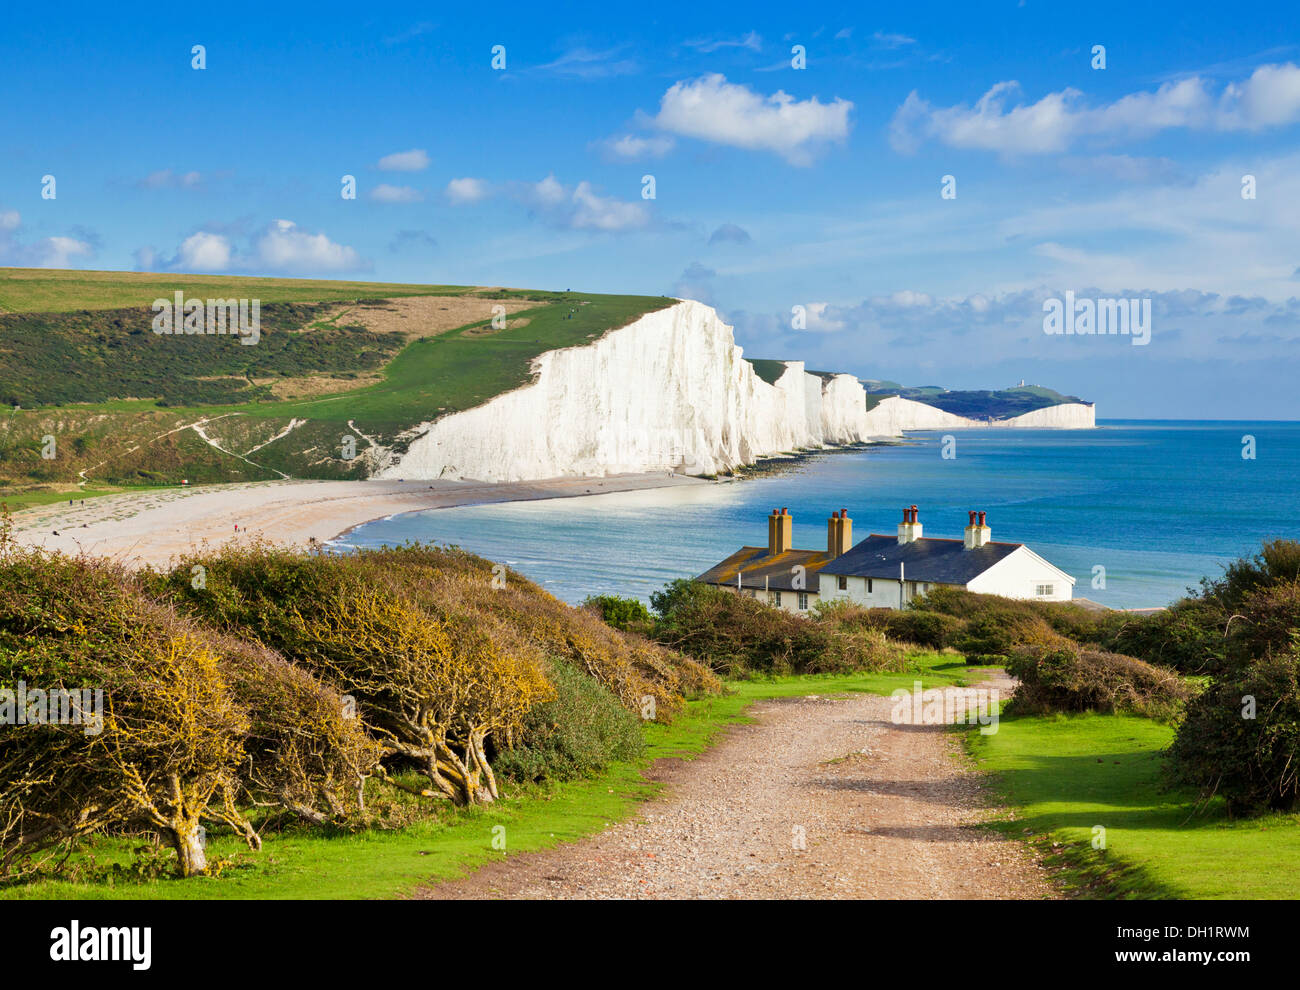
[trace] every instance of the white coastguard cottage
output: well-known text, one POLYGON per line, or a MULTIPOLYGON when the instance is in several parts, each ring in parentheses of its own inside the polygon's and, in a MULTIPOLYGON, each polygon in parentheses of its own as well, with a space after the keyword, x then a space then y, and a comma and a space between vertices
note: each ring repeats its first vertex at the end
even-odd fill
POLYGON ((905 508, 895 536, 875 534, 852 546, 852 522, 843 508, 828 521, 828 544, 826 552, 792 549, 791 544, 792 518, 787 509, 774 510, 769 519, 768 547, 744 547, 696 579, 702 582, 728 588, 796 613, 805 611, 818 601, 844 599, 869 607, 901 608, 934 587, 946 586, 1019 599, 1070 601, 1075 579, 1021 543, 993 542, 984 512, 970 512, 963 539, 924 538, 917 505, 905 508))

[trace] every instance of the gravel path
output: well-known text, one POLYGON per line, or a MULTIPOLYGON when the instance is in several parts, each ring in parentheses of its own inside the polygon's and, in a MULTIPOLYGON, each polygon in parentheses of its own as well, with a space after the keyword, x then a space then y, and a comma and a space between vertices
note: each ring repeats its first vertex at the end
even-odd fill
MULTIPOLYGON (((422 890, 417 897, 437 899, 506 898, 583 899, 614 898, 698 899, 795 898, 1023 899, 1058 896, 1026 847, 979 825, 991 814, 991 805, 955 736, 936 725, 891 724, 892 700, 883 696, 853 695, 765 700, 749 708, 757 723, 736 727, 696 761, 659 760, 652 775, 666 784, 663 795, 647 804, 640 817, 584 840, 547 851, 513 856, 486 866, 466 878, 422 890)), ((1009 695, 1010 681, 985 682, 1009 695)))

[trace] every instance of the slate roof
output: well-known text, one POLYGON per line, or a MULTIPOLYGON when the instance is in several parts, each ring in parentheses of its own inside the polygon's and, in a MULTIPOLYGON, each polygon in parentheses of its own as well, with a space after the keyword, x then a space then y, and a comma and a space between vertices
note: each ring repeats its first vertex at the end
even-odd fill
POLYGON ((905 580, 941 584, 964 585, 1022 547, 1020 543, 990 542, 979 548, 967 550, 962 540, 924 537, 910 543, 899 545, 895 536, 872 534, 842 555, 821 568, 821 574, 895 579, 899 578, 899 564, 903 564, 905 580))
POLYGON ((766 586, 771 590, 819 592, 817 573, 830 559, 828 552, 791 549, 775 555, 769 554, 768 547, 747 547, 742 548, 695 579, 700 582, 737 588, 737 574, 742 588, 761 590, 766 586), (805 588, 795 590, 793 567, 801 564, 805 569, 805 588))

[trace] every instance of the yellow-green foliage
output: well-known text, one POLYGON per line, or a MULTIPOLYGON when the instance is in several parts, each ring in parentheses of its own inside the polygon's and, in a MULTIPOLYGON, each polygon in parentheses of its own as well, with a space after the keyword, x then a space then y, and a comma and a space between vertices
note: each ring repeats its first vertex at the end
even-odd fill
POLYGON ((470 612, 444 603, 435 608, 394 576, 369 566, 366 555, 340 557, 303 553, 259 543, 184 559, 160 584, 197 614, 277 650, 348 695, 354 696, 367 725, 391 755, 416 764, 437 791, 462 804, 494 800, 499 795, 488 755, 489 745, 508 746, 530 706, 554 696, 545 676, 542 653, 501 624, 482 621, 470 612), (195 568, 202 568, 203 580, 194 582, 195 568))
POLYGON ((219 653, 196 628, 131 590, 122 574, 111 565, 15 548, 0 531, 0 687, 16 694, 62 690, 77 701, 0 732, 0 873, 21 869, 31 856, 77 836, 105 829, 156 828, 175 846, 184 875, 205 870, 199 823, 204 819, 225 821, 256 843, 255 834, 233 804, 249 721, 222 674, 219 653))
POLYGON ((439 613, 470 615, 507 635, 521 648, 526 646, 581 668, 610 690, 626 708, 666 722, 681 708, 684 698, 721 690, 718 678, 701 663, 634 633, 623 633, 610 627, 589 610, 572 608, 520 575, 504 569, 494 575, 492 562, 455 548, 409 545, 401 548, 367 551, 356 555, 357 565, 365 569, 370 580, 398 585, 439 613))

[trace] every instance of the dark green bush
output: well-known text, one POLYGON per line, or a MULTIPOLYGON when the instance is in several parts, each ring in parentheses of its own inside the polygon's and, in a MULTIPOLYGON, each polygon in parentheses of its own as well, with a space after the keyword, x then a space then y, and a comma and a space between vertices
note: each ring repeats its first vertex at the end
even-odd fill
POLYGON ((495 762, 498 772, 515 781, 562 780, 594 775, 614 762, 634 759, 644 747, 639 717, 622 706, 610 691, 589 675, 567 663, 553 661, 546 673, 556 691, 556 699, 535 706, 526 714, 521 735, 523 743, 512 750, 501 753, 495 762))
POLYGON ((1190 598, 1180 600, 1166 609, 1148 614, 1117 613, 1117 619, 1102 640, 1108 649, 1191 674, 1202 674, 1216 669, 1224 659, 1226 642, 1224 635, 1228 617, 1217 602, 1190 598))
POLYGON ((653 616, 641 600, 610 595, 590 596, 583 602, 583 606, 596 612, 607 624, 625 632, 630 631, 644 634, 653 629, 653 616))
POLYGON ((1168 757, 1167 769, 1173 781, 1198 788, 1206 798, 1216 795, 1226 798, 1229 814, 1238 815, 1271 809, 1289 811, 1295 807, 1300 789, 1296 774, 1300 767, 1300 685, 1297 680, 1300 658, 1295 651, 1264 659, 1228 677, 1216 679, 1206 691, 1190 702, 1168 757), (1248 699, 1253 699, 1253 717, 1249 717, 1248 699))
POLYGON ((722 675, 740 677, 755 674, 811 673, 856 670, 902 670, 905 661, 904 650, 888 642, 879 630, 868 628, 849 629, 817 617, 817 612, 801 617, 725 589, 688 581, 675 581, 650 597, 659 617, 655 636, 662 642, 695 658, 722 675))

